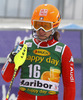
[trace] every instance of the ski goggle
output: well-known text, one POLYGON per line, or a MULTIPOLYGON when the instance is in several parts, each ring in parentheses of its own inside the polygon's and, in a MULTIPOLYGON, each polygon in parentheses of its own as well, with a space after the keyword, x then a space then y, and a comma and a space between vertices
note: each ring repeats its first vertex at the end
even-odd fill
POLYGON ((47 32, 53 29, 53 22, 40 21, 34 20, 33 22, 33 26, 36 31, 39 31, 37 30, 42 29, 46 32, 47 32))

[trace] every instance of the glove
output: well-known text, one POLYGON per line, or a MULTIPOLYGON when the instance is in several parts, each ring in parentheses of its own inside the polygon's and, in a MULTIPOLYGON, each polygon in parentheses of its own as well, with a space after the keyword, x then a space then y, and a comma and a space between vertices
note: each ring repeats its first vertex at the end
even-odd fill
POLYGON ((10 63, 14 63, 14 58, 17 53, 22 49, 23 45, 24 44, 20 44, 18 45, 14 48, 10 54, 8 54, 7 59, 10 63))

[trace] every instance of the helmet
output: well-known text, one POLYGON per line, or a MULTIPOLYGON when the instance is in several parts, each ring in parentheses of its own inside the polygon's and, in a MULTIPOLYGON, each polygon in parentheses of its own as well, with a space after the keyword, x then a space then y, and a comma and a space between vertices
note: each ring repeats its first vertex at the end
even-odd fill
MULTIPOLYGON (((43 5, 39 5, 34 11, 31 19, 31 23, 34 28, 34 21, 35 21, 39 22, 37 21, 42 22, 48 22, 52 23, 52 25, 51 29, 56 29, 59 25, 61 21, 61 19, 60 14, 58 10, 55 6, 48 4, 41 4, 43 5)), ((37 24, 37 23, 36 22, 36 24, 37 24)), ((48 24, 47 23, 47 25, 48 25, 48 24)))

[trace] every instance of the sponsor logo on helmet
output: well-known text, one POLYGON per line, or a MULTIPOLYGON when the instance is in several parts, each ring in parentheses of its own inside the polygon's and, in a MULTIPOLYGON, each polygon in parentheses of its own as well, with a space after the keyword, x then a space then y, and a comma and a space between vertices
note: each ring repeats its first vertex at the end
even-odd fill
POLYGON ((33 52, 34 54, 42 56, 49 56, 50 54, 50 52, 46 50, 42 49, 35 49, 33 52))
POLYGON ((47 16, 48 10, 49 9, 41 9, 39 15, 40 16, 47 16))
POLYGON ((40 17, 40 20, 43 20, 44 18, 45 17, 40 17))

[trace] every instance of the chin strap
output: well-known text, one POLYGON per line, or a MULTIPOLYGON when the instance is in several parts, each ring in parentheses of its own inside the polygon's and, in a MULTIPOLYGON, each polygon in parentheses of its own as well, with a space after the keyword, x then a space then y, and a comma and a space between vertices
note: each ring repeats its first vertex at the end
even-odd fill
MULTIPOLYGON (((40 41, 37 46, 37 48, 39 48, 41 43, 43 42, 47 42, 49 40, 53 39, 53 36, 51 34, 47 39, 43 40, 42 40, 38 38, 36 39, 40 40, 40 41)), ((49 44, 48 45, 49 47, 49 44)))
POLYGON ((52 34, 53 36, 56 31, 57 31, 58 27, 54 28, 52 30, 52 34))

